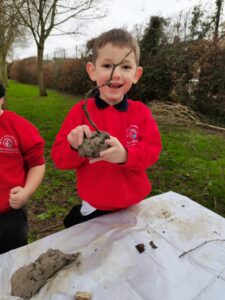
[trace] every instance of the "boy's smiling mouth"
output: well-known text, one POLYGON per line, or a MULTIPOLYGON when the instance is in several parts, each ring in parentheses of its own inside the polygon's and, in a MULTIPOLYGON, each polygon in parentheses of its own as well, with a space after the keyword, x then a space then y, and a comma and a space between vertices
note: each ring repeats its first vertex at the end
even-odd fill
POLYGON ((111 88, 118 89, 122 87, 124 85, 120 83, 114 83, 110 82, 109 84, 108 82, 108 87, 111 88))

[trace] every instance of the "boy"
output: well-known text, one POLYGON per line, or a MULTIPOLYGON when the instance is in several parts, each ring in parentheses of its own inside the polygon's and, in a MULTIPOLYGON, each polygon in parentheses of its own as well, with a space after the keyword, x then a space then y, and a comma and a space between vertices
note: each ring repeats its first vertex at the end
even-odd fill
POLYGON ((13 112, 2 109, 5 93, 4 87, 0 83, 0 254, 4 253, 8 251, 27 244, 28 240, 28 228, 25 204, 39 186, 43 178, 45 170, 44 153, 44 141, 34 126, 26 120, 13 112))
POLYGON ((137 83, 142 74, 142 69, 139 65, 140 50, 136 40, 126 30, 114 29, 100 35, 93 43, 93 61, 87 63, 86 68, 91 80, 97 83, 98 91, 93 98, 87 99, 87 109, 94 122, 100 130, 108 132, 111 137, 104 142, 109 145, 108 149, 101 151, 98 158, 88 158, 79 156, 78 147, 82 144, 84 137, 90 138, 95 129, 87 118, 82 108, 84 100, 73 107, 65 119, 52 147, 52 158, 57 168, 64 169, 76 169, 78 195, 82 198, 82 205, 75 205, 64 220, 64 226, 68 227, 107 213, 128 207, 137 203, 144 199, 151 192, 151 186, 145 170, 158 160, 161 149, 161 143, 159 130, 149 110, 142 102, 129 100, 126 95, 132 85, 137 83))

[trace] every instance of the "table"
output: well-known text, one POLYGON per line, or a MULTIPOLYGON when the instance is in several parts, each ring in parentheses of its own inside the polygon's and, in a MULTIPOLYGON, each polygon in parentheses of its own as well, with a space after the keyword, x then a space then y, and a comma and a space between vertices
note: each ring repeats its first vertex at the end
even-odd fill
POLYGON ((15 270, 36 260, 41 253, 46 252, 48 248, 57 249, 67 253, 81 252, 81 265, 77 267, 70 265, 61 270, 46 283, 32 299, 39 300, 72 300, 77 291, 91 292, 93 300, 176 300, 180 299, 185 300, 195 299, 202 300, 225 300, 225 219, 190 199, 175 192, 169 192, 148 198, 137 205, 124 210, 97 218, 61 231, 39 240, 28 245, 6 253, 0 256, 0 300, 21 299, 10 295, 11 288, 9 279, 15 270), (140 253, 135 246, 141 243, 145 245, 145 251, 140 253))

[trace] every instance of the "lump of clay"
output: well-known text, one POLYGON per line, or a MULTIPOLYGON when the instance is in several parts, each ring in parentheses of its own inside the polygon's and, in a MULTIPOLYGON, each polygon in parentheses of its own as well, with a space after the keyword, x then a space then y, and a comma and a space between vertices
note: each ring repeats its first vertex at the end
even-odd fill
POLYGON ((110 138, 109 134, 106 132, 95 132, 91 135, 93 136, 89 139, 85 138, 81 146, 79 146, 78 151, 80 155, 80 156, 92 158, 96 158, 99 157, 99 153, 104 150, 105 150, 110 147, 109 145, 105 144, 105 140, 110 138))
POLYGON ((73 262, 77 262, 79 265, 78 257, 79 259, 80 252, 73 254, 66 254, 58 250, 48 249, 46 253, 41 254, 34 262, 26 266, 20 268, 12 275, 11 279, 12 291, 12 295, 21 297, 24 299, 29 299, 46 283, 48 279, 65 266, 73 262))

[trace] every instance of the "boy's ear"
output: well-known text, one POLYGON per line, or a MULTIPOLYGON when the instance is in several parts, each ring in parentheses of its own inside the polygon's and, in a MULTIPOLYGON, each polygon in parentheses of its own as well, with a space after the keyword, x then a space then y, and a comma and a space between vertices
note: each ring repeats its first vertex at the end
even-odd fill
POLYGON ((133 80, 133 84, 136 84, 139 80, 143 73, 143 68, 142 67, 138 67, 136 71, 136 73, 133 80))
POLYGON ((86 70, 89 76, 92 81, 96 81, 95 67, 93 63, 89 62, 86 64, 86 70))

